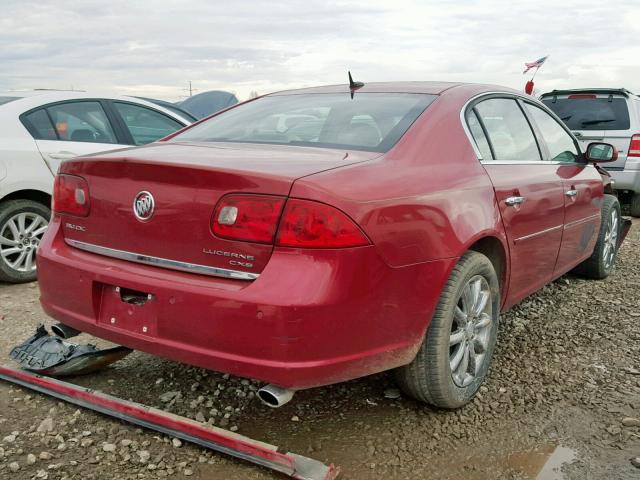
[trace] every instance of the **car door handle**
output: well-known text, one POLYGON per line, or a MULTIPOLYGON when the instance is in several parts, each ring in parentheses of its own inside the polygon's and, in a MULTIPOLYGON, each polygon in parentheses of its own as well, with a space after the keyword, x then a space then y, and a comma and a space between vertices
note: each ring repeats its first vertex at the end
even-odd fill
POLYGON ((64 160, 73 158, 79 155, 76 154, 71 152, 59 152, 57 153, 49 153, 49 157, 56 160, 64 160))
POLYGON ((518 205, 524 203, 525 199, 525 197, 519 196, 513 196, 505 199, 505 203, 510 206, 513 206, 518 205))
POLYGON ((565 192, 565 195, 569 197, 575 197, 578 195, 578 191, 574 189, 572 189, 565 192))

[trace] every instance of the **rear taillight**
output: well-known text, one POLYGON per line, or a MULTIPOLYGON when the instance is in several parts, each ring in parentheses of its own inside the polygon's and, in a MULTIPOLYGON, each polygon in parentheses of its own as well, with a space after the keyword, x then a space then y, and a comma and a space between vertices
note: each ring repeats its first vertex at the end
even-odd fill
POLYGON ((281 219, 276 240, 276 244, 280 246, 310 248, 338 248, 362 246, 370 243, 368 239, 355 223, 345 214, 332 206, 312 201, 296 199, 289 199, 281 219))
POLYGON ((63 174, 59 174, 55 177, 52 207, 55 213, 84 217, 89 214, 89 191, 87 182, 84 178, 72 175, 63 174))
POLYGON ((592 94, 574 94, 568 96, 568 99, 596 99, 597 97, 596 95, 592 94))
POLYGON ((369 240, 356 224, 343 212, 329 205, 313 201, 297 199, 286 199, 279 196, 231 194, 222 198, 214 211, 212 222, 212 232, 218 237, 233 240, 258 243, 275 244, 279 246, 306 248, 341 248, 361 246, 370 244, 369 240))
POLYGON ((628 152, 628 157, 640 157, 640 134, 636 134, 632 136, 629 147, 628 152))
POLYGON ((218 204, 214 212, 212 224, 212 231, 218 237, 235 240, 259 243, 273 243, 276 230, 285 199, 280 197, 261 195, 247 195, 233 194, 224 197, 218 204))

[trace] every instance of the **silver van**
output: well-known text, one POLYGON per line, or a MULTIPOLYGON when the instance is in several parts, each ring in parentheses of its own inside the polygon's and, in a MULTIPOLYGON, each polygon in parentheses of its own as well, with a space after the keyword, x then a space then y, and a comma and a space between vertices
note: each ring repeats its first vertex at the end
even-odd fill
POLYGON ((573 132, 584 148, 592 141, 602 141, 613 144, 618 150, 619 154, 618 160, 605 166, 612 176, 621 201, 630 204, 632 217, 640 217, 640 98, 625 89, 596 88, 598 89, 589 89, 554 90, 539 97, 573 132))

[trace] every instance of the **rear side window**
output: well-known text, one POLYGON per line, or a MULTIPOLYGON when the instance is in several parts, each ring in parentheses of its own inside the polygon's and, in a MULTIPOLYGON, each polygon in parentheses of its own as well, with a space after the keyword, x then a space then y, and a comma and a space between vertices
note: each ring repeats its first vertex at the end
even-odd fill
POLYGON ((395 93, 355 93, 353 100, 347 92, 338 94, 299 94, 267 96, 229 110, 179 134, 171 141, 229 142, 308 146, 386 152, 396 143, 416 119, 436 97, 436 95, 395 93))
POLYGON ((183 127, 179 122, 161 113, 155 111, 146 107, 120 102, 114 102, 114 107, 122 118, 132 137, 135 145, 142 145, 150 143, 173 133, 183 127))
POLYGON ((53 121, 59 140, 82 142, 105 143, 117 143, 114 132, 100 103, 93 101, 79 101, 57 104, 47 107, 49 115, 53 121))
POLYGON ((516 101, 512 99, 493 98, 483 101, 476 105, 475 109, 482 121, 487 132, 493 151, 495 160, 507 160, 522 161, 541 160, 539 150, 532 130, 522 111, 516 101))
POLYGON ((550 160, 564 162, 573 162, 577 161, 579 154, 573 139, 559 123, 549 114, 540 108, 529 103, 525 103, 525 107, 533 119, 533 121, 537 126, 547 146, 550 156, 550 160))
POLYGON ((559 98, 554 101, 552 97, 543 98, 543 103, 553 111, 571 130, 628 130, 631 126, 626 98, 615 97, 610 99, 608 97, 601 97, 586 94, 572 96, 575 98, 559 98))
POLYGON ((471 110, 467 112, 467 123, 473 138, 482 156, 483 161, 492 159, 492 154, 490 146, 480 123, 474 111, 471 110))
POLYGON ((44 109, 39 109, 28 114, 22 117, 23 123, 29 132, 35 139, 46 140, 56 140, 58 139, 53 125, 49 117, 44 109))

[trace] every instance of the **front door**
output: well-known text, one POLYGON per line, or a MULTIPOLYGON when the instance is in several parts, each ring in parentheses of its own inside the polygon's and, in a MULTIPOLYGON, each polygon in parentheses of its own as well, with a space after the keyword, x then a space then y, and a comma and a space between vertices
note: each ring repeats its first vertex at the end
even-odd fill
POLYGON ((562 180, 557 175, 556 166, 543 161, 540 148, 533 132, 518 102, 511 98, 489 98, 478 103, 467 114, 467 121, 473 136, 482 154, 482 162, 492 182, 508 239, 511 259, 509 284, 506 301, 507 308, 541 287, 552 279, 554 268, 561 244, 564 216, 564 197, 562 180))
POLYGON ((593 165, 586 164, 574 140, 563 126, 544 110, 534 104, 525 102, 525 108, 543 141, 546 147, 543 151, 546 160, 553 165, 563 185, 565 214, 561 248, 554 271, 554 277, 562 275, 590 256, 597 240, 600 224, 600 217, 603 194, 603 183, 600 175, 593 165))

